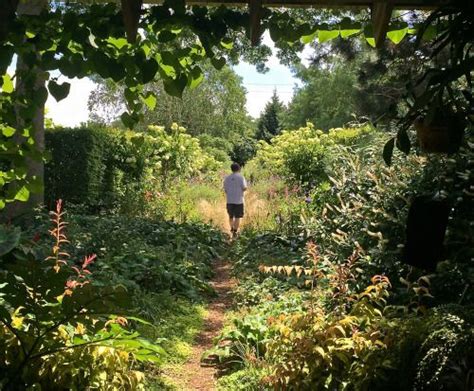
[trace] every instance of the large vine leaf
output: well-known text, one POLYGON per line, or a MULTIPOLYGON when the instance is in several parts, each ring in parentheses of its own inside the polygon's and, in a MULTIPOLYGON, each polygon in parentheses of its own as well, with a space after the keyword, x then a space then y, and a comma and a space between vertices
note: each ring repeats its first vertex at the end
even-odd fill
POLYGON ((393 138, 391 138, 385 145, 383 149, 383 156, 385 163, 389 166, 391 165, 394 147, 395 145, 395 139, 393 138))
POLYGON ((0 257, 8 253, 14 249, 19 243, 21 235, 21 230, 17 227, 11 228, 13 227, 7 227, 3 225, 0 225, 0 257))
POLYGON ((60 101, 66 98, 69 94, 71 85, 67 82, 60 84, 53 80, 52 80, 48 82, 48 87, 50 94, 57 100, 55 101, 60 101))
POLYGON ((339 35, 339 29, 335 30, 318 30, 318 39, 319 43, 323 43, 330 40, 337 38, 339 35))
POLYGON ((188 83, 188 79, 186 75, 185 74, 181 74, 175 79, 165 79, 163 83, 164 84, 164 88, 165 90, 169 95, 181 98, 185 88, 188 83))
POLYGON ((389 31, 387 33, 387 38, 391 40, 392 42, 396 44, 400 43, 403 39, 408 33, 409 30, 407 22, 396 26, 389 27, 389 31))

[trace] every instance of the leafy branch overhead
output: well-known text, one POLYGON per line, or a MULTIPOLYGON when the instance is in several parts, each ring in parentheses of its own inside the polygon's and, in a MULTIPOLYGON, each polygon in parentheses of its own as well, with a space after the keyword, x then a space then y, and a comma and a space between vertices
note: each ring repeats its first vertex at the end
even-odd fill
MULTIPOLYGON (((40 52, 38 58, 28 56, 28 66, 36 65, 48 72, 58 70, 67 77, 83 77, 96 74, 117 81, 124 80, 129 87, 128 108, 129 114, 127 118, 136 119, 142 107, 142 85, 158 78, 163 79, 167 93, 180 97, 186 87, 193 88, 199 84, 203 76, 199 63, 208 57, 218 70, 228 61, 237 62, 241 52, 233 44, 236 34, 250 39, 249 11, 224 8, 184 7, 184 2, 166 1, 163 5, 140 9, 140 2, 123 0, 121 10, 114 5, 68 6, 54 8, 37 16, 25 16, 17 17, 6 38, 1 44, 4 57, 0 65, 0 72, 4 74, 15 53, 24 52, 32 53, 34 47, 40 52), (25 34, 27 38, 23 45, 15 45, 25 34)), ((370 21, 364 23, 356 22, 348 18, 329 24, 317 24, 305 23, 294 18, 286 11, 264 9, 261 13, 262 30, 269 30, 270 35, 275 42, 283 41, 292 44, 298 42, 309 43, 316 39, 321 43, 340 36, 346 38, 357 35, 364 35, 369 44, 375 45, 370 21)), ((390 25, 387 37, 397 44, 406 36, 415 32, 417 27, 403 22, 390 25)), ((56 99, 63 99, 67 94, 65 84, 49 84, 49 91, 56 99)), ((11 92, 11 87, 2 92, 11 92)), ((130 120, 126 125, 134 125, 130 120)))

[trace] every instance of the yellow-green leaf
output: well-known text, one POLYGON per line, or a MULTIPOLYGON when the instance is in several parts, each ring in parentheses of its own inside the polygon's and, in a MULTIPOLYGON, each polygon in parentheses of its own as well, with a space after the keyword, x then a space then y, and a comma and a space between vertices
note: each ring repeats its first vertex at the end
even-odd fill
POLYGON ((11 78, 8 74, 4 74, 3 77, 2 91, 6 93, 12 93, 14 89, 13 83, 11 78))
POLYGON ((407 27, 402 29, 390 31, 387 32, 387 36, 392 42, 396 44, 400 43, 407 34, 408 33, 408 29, 407 27))
POLYGON ((346 38, 355 34, 359 33, 362 30, 360 29, 341 29, 340 34, 342 38, 346 38))
POLYGON ((318 39, 319 43, 323 43, 329 40, 331 40, 338 37, 339 35, 339 30, 318 30, 318 39))
POLYGON ((15 129, 12 127, 8 126, 4 126, 3 128, 2 126, 2 134, 6 137, 10 137, 14 135, 15 133, 15 129))

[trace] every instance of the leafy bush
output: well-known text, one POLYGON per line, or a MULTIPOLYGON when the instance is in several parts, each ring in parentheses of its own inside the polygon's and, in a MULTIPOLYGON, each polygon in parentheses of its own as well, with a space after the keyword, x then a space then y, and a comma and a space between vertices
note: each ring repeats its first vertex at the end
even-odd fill
POLYGON ((117 207, 121 213, 131 215, 135 214, 146 215, 149 211, 159 216, 164 213, 155 204, 158 193, 173 181, 189 178, 200 173, 214 172, 220 164, 211 156, 203 152, 199 144, 199 140, 190 136, 183 127, 173 124, 170 130, 166 131, 164 127, 151 126, 146 134, 109 128, 54 129, 47 133, 46 146, 51 152, 52 157, 45 169, 46 198, 49 205, 59 198, 68 202, 85 205, 92 209, 117 207))
POLYGON ((474 356, 471 348, 473 344, 474 334, 474 311, 472 307, 463 307, 459 305, 448 305, 435 308, 429 311, 422 317, 413 315, 396 319, 392 323, 392 327, 386 338, 389 349, 385 358, 391 360, 392 364, 374 386, 375 390, 393 390, 406 389, 429 390, 471 390, 474 384, 473 370, 474 356))
POLYGON ((107 146, 113 140, 102 129, 77 128, 73 129, 64 128, 51 130, 46 133, 46 147, 51 153, 51 159, 45 167, 45 196, 47 204, 51 207, 57 199, 61 198, 74 203, 82 203, 90 205, 102 205, 104 201, 103 193, 107 193, 114 190, 105 187, 105 175, 108 159, 106 154, 108 150, 107 146))
POLYGON ((101 388, 113 385, 119 388, 140 388, 144 380, 144 374, 132 370, 131 364, 134 360, 159 362, 164 352, 162 348, 139 337, 138 333, 125 329, 128 319, 113 314, 126 314, 129 301, 128 294, 123 287, 106 284, 96 284, 91 276, 91 268, 96 256, 85 256, 82 261, 72 262, 64 247, 67 242, 64 230, 65 224, 60 201, 52 219, 53 227, 50 232, 54 239, 51 255, 45 258, 41 246, 26 242, 20 243, 20 237, 15 231, 1 237, 9 239, 8 243, 2 240, 1 261, 3 265, 0 293, 0 352, 1 383, 4 389, 24 389, 34 387, 45 389, 82 389, 92 386, 101 388))
POLYGON ((385 277, 376 276, 364 292, 353 297, 354 303, 350 311, 337 315, 325 311, 315 303, 304 311, 290 316, 281 316, 274 321, 277 334, 268 347, 268 354, 272 374, 267 378, 267 382, 278 388, 303 390, 326 389, 343 390, 349 385, 356 390, 371 389, 366 381, 390 364, 379 359, 378 352, 387 348, 383 340, 385 320, 382 313, 389 283, 385 277))
POLYGON ((369 126, 351 129, 333 129, 326 133, 320 130, 315 129, 312 123, 308 123, 306 127, 303 127, 297 130, 285 131, 272 139, 270 144, 265 142, 261 142, 255 158, 262 167, 277 173, 292 182, 298 183, 310 188, 327 179, 330 174, 328 167, 333 157, 330 151, 331 146, 338 143, 345 144, 349 144, 360 138, 373 130, 369 126))

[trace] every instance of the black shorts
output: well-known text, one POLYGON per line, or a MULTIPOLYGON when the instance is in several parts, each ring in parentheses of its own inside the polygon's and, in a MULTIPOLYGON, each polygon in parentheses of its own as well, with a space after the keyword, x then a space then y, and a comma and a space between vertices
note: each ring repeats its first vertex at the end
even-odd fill
POLYGON ((244 205, 242 204, 227 204, 227 210, 229 217, 234 218, 242 218, 244 215, 244 205))

